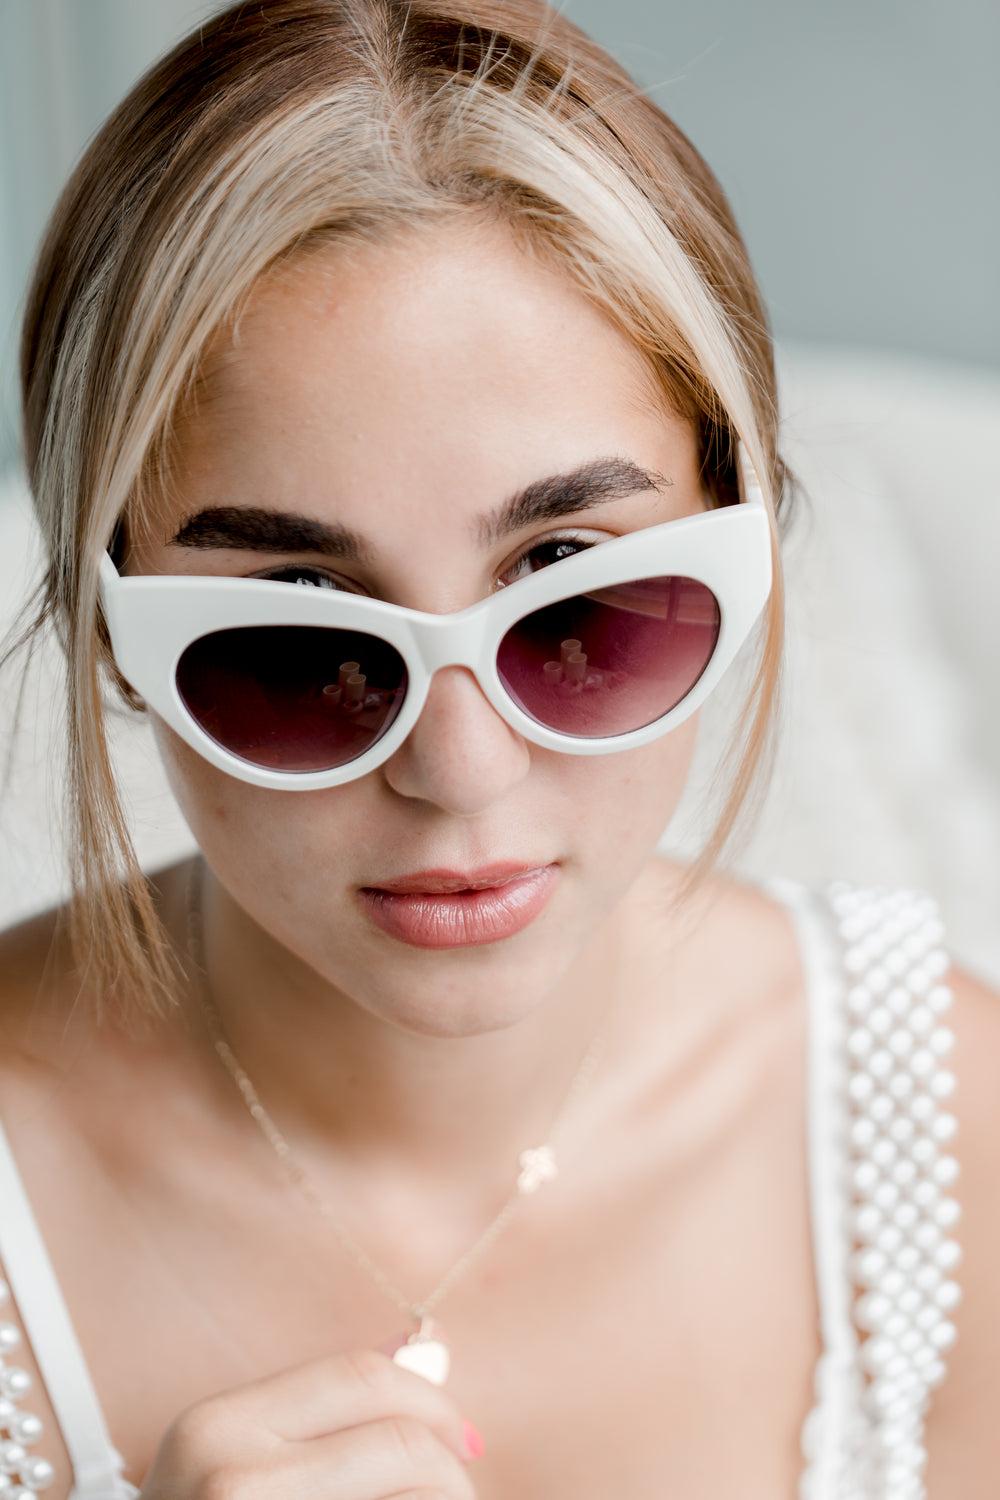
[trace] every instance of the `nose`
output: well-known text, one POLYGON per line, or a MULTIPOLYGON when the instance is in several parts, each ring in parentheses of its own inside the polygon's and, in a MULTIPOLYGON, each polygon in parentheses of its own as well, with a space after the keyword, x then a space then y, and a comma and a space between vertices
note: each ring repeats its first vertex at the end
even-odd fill
POLYGON ((401 796, 427 802, 455 815, 472 817, 496 804, 525 777, 530 767, 530 744, 500 717, 486 698, 472 673, 465 667, 440 668, 433 677, 420 717, 405 741, 381 768, 390 786, 401 796))

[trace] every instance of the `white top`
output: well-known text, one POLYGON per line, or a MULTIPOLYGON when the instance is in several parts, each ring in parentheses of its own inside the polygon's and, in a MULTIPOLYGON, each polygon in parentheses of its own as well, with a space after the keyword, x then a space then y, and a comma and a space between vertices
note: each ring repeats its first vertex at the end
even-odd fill
MULTIPOLYGON (((808 1086, 810 1193, 822 1350, 815 1376, 816 1403, 804 1426, 800 1500, 925 1500, 923 1426, 931 1392, 945 1376, 943 1355, 955 1337, 948 1315, 960 1293, 950 1274, 961 1254, 948 1232, 958 1217, 958 1204, 944 1192, 957 1175, 957 1163, 941 1149, 954 1134, 955 1120, 942 1107, 955 1082, 942 1063, 953 1038, 941 1021, 952 996, 941 980, 948 968, 935 904, 919 894, 833 887, 822 895, 782 881, 767 888, 790 912, 798 932, 809 1004, 808 1086)), ((0 1127, 0 1257, 69 1452, 75 1480, 71 1500, 125 1500, 139 1492, 122 1477, 123 1460, 113 1446, 69 1316, 5 1137, 0 1127)), ((18 1342, 16 1325, 0 1322, 0 1429, 27 1448, 18 1477, 28 1493, 45 1488, 45 1464, 28 1428, 19 1428, 31 1382, 10 1358, 18 1342)))

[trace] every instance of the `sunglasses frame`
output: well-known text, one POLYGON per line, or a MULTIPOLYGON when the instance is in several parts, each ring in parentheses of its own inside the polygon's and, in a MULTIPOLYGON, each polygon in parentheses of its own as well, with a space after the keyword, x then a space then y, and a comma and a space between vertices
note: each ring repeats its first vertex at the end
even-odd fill
POLYGON ((215 767, 251 785, 282 790, 311 790, 344 784, 359 778, 388 760, 414 727, 423 708, 434 672, 449 665, 469 668, 491 706, 509 726, 536 745, 564 753, 593 756, 642 747, 681 724, 705 701, 747 638, 767 601, 772 581, 772 532, 755 473, 744 458, 741 465, 742 499, 738 505, 671 520, 593 546, 521 580, 459 612, 438 614, 412 610, 370 597, 264 579, 179 575, 121 576, 106 552, 100 564, 101 600, 117 667, 136 692, 183 740, 215 767), (214 631, 266 625, 308 626, 366 631, 393 645, 405 662, 409 682, 403 704, 385 734, 359 756, 341 766, 319 771, 285 771, 258 766, 227 750, 202 729, 184 705, 175 680, 181 656, 193 642, 214 631), (689 577, 707 586, 716 597, 722 619, 713 656, 687 695, 658 720, 610 738, 580 738, 549 729, 525 713, 505 691, 495 665, 500 642, 514 623, 544 606, 593 590, 640 579, 671 575, 689 577))

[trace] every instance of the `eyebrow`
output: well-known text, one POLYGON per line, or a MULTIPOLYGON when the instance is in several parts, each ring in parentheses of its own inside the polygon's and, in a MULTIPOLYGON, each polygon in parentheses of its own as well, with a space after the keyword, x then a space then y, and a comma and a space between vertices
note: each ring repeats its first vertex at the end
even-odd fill
MULTIPOLYGON (((186 519, 168 545, 207 550, 221 548, 276 553, 318 553, 354 562, 370 561, 375 550, 361 534, 343 525, 323 522, 302 515, 262 508, 227 505, 207 508, 186 519)), ((570 472, 532 482, 475 523, 481 545, 490 545, 534 523, 558 519, 628 495, 671 486, 672 481, 625 458, 596 458, 570 472)))

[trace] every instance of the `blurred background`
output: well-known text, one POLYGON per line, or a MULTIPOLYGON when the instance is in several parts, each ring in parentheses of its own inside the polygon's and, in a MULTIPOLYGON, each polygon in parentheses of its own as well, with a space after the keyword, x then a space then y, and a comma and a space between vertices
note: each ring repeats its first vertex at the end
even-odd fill
MULTIPOLYGON (((1000 631, 1000 488, 994 456, 1000 434, 1000 197, 998 193, 1000 6, 990 0, 666 0, 568 0, 564 10, 611 50, 689 134, 723 181, 747 240, 778 336, 786 451, 806 490, 788 545, 791 633, 783 744, 770 801, 740 866, 756 878, 772 873, 920 884, 941 894, 959 948, 975 966, 1000 978, 1000 696, 996 659, 1000 631)), ((13 358, 25 279, 46 215, 81 148, 116 101, 151 60, 219 6, 194 0, 0 0, 0 583, 9 620, 36 557, 19 469, 13 358)), ((39 725, 54 698, 44 670, 17 735, 7 728, 9 793, 1 806, 0 920, 36 908, 64 888, 48 820, 59 766, 39 725)), ((121 753, 130 770, 140 847, 151 864, 178 852, 186 840, 141 734, 123 725, 121 753)), ((684 848, 698 841, 698 788, 670 840, 684 848)), ((714 779, 713 726, 707 725, 701 791, 714 779)), ((6 724, 15 691, 5 677, 6 724)))

